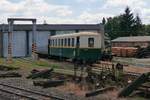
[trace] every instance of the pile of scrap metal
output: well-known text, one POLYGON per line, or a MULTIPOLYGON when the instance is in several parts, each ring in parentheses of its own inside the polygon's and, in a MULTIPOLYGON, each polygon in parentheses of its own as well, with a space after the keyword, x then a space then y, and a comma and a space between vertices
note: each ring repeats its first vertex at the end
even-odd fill
POLYGON ((136 80, 131 83, 121 91, 118 95, 120 97, 124 97, 129 96, 135 91, 139 91, 139 89, 141 93, 142 91, 144 94, 144 96, 149 96, 150 94, 150 82, 149 84, 150 80, 150 72, 146 73, 144 73, 137 78, 136 80), (147 82, 147 86, 146 84, 147 82))
POLYGON ((109 65, 107 64, 101 64, 100 66, 94 67, 88 67, 87 70, 88 75, 87 77, 87 81, 93 84, 93 82, 96 86, 97 87, 106 87, 104 86, 109 84, 108 83, 112 82, 112 83, 116 82, 114 83, 118 83, 122 81, 123 79, 123 65, 119 63, 115 64, 117 65, 111 64, 111 69, 110 67, 110 63, 109 65))
POLYGON ((31 79, 40 78, 50 78, 51 74, 53 70, 53 68, 49 69, 43 70, 32 69, 34 70, 32 70, 30 75, 26 77, 29 78, 33 78, 31 79))
POLYGON ((108 87, 99 89, 97 89, 94 91, 89 92, 85 94, 85 98, 86 97, 96 96, 96 95, 104 93, 104 92, 116 90, 117 88, 113 86, 108 87))
POLYGON ((45 80, 47 81, 41 80, 43 81, 33 81, 34 86, 42 86, 43 88, 54 87, 58 86, 63 85, 65 81, 63 80, 45 80))
POLYGON ((65 84, 64 83, 64 80, 61 80, 57 79, 59 80, 55 79, 56 80, 52 79, 52 73, 54 70, 52 67, 51 69, 47 69, 41 70, 34 69, 30 72, 32 73, 26 78, 30 78, 34 79, 38 78, 42 78, 42 80, 39 80, 33 81, 33 85, 38 86, 42 86, 44 88, 51 87, 55 87, 61 85, 65 84), (43 78, 45 79, 49 79, 47 80, 43 80, 43 78))
POLYGON ((137 59, 138 58, 150 58, 150 46, 146 47, 148 48, 141 48, 139 46, 136 54, 137 59))

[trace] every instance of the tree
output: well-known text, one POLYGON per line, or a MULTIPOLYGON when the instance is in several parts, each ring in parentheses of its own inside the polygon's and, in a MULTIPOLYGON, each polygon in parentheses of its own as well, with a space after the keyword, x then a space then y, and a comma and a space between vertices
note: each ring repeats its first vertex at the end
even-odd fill
POLYGON ((105 25, 105 32, 109 35, 111 39, 113 39, 119 36, 120 34, 120 24, 121 16, 118 16, 114 17, 113 18, 111 17, 107 18, 107 23, 105 25))
POLYGON ((145 35, 150 35, 150 25, 143 25, 144 29, 145 35))
POLYGON ((132 12, 131 12, 129 7, 128 6, 125 10, 125 12, 122 16, 120 24, 121 31, 120 31, 123 37, 124 36, 129 36, 133 35, 133 31, 131 30, 133 30, 134 22, 135 22, 134 17, 132 12))
POLYGON ((142 25, 142 22, 139 16, 140 15, 136 15, 136 17, 134 17, 134 16, 130 9, 128 8, 130 7, 126 7, 125 12, 122 14, 118 16, 112 17, 107 18, 107 21, 103 21, 105 20, 103 19, 102 23, 106 22, 105 23, 105 32, 109 35, 111 39, 114 39, 118 37, 128 36, 132 36, 145 35, 145 33, 150 34, 150 27, 146 25, 142 25))
POLYGON ((104 26, 106 23, 106 21, 104 17, 103 16, 102 23, 104 26))
POLYGON ((135 19, 135 23, 133 27, 134 34, 132 35, 144 35, 144 29, 140 18, 138 14, 137 14, 135 19))

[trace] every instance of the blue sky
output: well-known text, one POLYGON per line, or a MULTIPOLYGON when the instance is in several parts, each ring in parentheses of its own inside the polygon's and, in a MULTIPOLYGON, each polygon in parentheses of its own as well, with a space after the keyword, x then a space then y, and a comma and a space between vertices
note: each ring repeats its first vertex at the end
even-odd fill
POLYGON ((7 18, 10 17, 14 17, 37 18, 38 22, 39 23, 43 23, 45 19, 47 23, 52 24, 57 23, 55 24, 72 23, 82 23, 86 24, 93 23, 95 24, 100 23, 103 17, 112 17, 120 14, 123 13, 126 6, 129 6, 134 14, 139 14, 141 18, 143 23, 148 24, 150 24, 150 6, 147 4, 150 4, 150 0, 0 0, 0 12, 1 14, 0 19, 0 23, 7 23, 7 18))

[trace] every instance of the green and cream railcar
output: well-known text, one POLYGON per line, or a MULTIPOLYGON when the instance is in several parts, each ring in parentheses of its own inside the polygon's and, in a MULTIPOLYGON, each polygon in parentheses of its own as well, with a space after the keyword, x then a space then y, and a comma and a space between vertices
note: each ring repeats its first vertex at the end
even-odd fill
POLYGON ((99 33, 89 32, 81 32, 79 33, 66 34, 60 35, 50 36, 49 39, 48 52, 49 56, 54 56, 58 57, 69 58, 74 60, 87 61, 95 61, 101 59, 101 47, 102 42, 101 35, 99 33))

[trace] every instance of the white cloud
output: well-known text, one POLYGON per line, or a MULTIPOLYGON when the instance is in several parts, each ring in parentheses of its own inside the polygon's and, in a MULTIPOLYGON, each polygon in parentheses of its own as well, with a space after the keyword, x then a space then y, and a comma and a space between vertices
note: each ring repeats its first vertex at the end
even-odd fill
POLYGON ((77 2, 81 3, 85 2, 83 3, 88 2, 95 2, 99 0, 77 0, 77 2))
MULTIPOLYGON (((48 3, 44 0, 21 0, 21 1, 17 3, 15 2, 11 2, 7 0, 0 0, 0 12, 1 14, 0 19, 0 23, 7 22, 7 18, 10 17, 15 17, 36 18, 38 19, 38 23, 43 23, 43 20, 46 20, 48 24, 49 23, 99 23, 103 17, 107 17, 119 15, 119 14, 123 13, 124 10, 126 6, 132 7, 131 8, 131 9, 135 14, 138 13, 142 19, 143 22, 147 24, 150 23, 150 8, 147 2, 149 1, 147 0, 107 0, 100 5, 99 8, 94 7, 95 2, 96 3, 101 2, 98 0, 75 0, 79 3, 81 3, 80 8, 82 4, 83 3, 88 3, 88 4, 92 3, 94 5, 93 6, 89 6, 82 11, 78 11, 77 9, 72 7, 69 5, 64 5, 48 3)), ((73 3, 75 2, 69 1, 73 3)))
POLYGON ((54 17, 56 18, 51 17, 47 17, 43 16, 44 17, 39 17, 38 20, 39 23, 43 23, 43 19, 44 21, 46 18, 46 22, 52 24, 68 23, 77 24, 81 23, 88 24, 95 24, 100 23, 103 17, 109 17, 113 15, 109 14, 101 13, 97 12, 93 13, 85 11, 83 12, 78 16, 71 18, 72 17, 68 18, 54 17))
POLYGON ((148 20, 148 16, 146 15, 150 15, 150 7, 149 7, 147 2, 149 1, 147 0, 107 0, 103 7, 101 8, 107 11, 110 11, 108 10, 112 9, 114 10, 115 8, 115 12, 111 12, 115 15, 119 15, 121 12, 122 14, 126 6, 129 6, 134 14, 136 15, 138 13, 142 19, 143 22, 147 24, 148 23, 150 23, 150 20, 148 20))
POLYGON ((59 8, 55 9, 56 13, 60 16, 67 16, 72 15, 73 12, 71 10, 67 10, 70 8, 68 7, 64 7, 61 9, 58 7, 59 8))
POLYGON ((57 16, 61 17, 70 16, 72 15, 72 11, 70 10, 69 6, 65 5, 56 5, 48 3, 47 3, 43 0, 25 0, 21 1, 18 3, 14 3, 10 2, 7 0, 1 0, 0 5, 0 12, 2 16, 3 14, 3 17, 0 17, 2 19, 9 17, 33 17, 38 18, 42 16, 54 16, 58 17, 57 16))
POLYGON ((131 6, 138 6, 136 5, 141 6, 145 5, 145 4, 144 0, 107 0, 106 3, 107 6, 128 6, 126 5, 131 6))
POLYGON ((110 14, 102 13, 98 12, 92 13, 84 11, 78 18, 82 20, 82 22, 87 23, 100 23, 103 17, 109 17, 113 16, 110 14))

